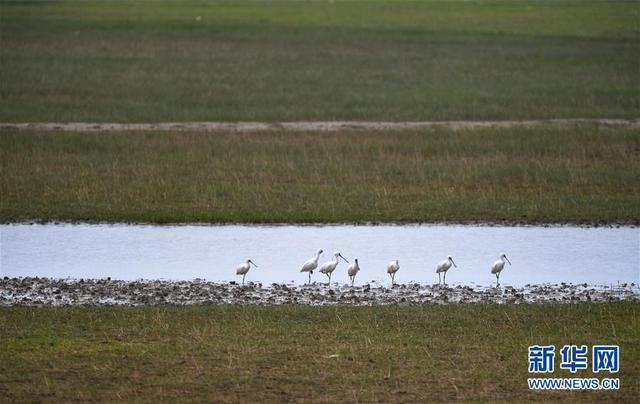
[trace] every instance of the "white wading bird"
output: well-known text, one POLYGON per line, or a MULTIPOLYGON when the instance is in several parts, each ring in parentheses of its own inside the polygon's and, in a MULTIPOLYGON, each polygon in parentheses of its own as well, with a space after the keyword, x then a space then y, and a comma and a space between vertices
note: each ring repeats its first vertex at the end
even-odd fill
POLYGON ((508 258, 507 258, 505 253, 501 253, 498 260, 494 262, 491 269, 491 273, 496 275, 497 283, 496 287, 497 286, 499 286, 499 276, 501 272, 504 268, 506 262, 509 262, 510 265, 512 265, 508 258))
POLYGON ((392 287, 393 285, 396 272, 400 269, 399 262, 398 260, 390 261, 387 267, 387 272, 390 276, 392 281, 392 287))
POLYGON ((246 261, 238 265, 236 269, 236 273, 237 275, 241 275, 243 276, 242 280, 242 284, 244 285, 245 277, 246 275, 250 269, 252 263, 255 267, 259 267, 256 264, 249 259, 246 260, 246 261))
POLYGON ((355 258, 354 263, 349 266, 348 269, 348 275, 351 280, 351 286, 353 287, 356 274, 357 274, 360 269, 359 265, 358 260, 359 259, 355 258))
POLYGON ((439 285, 442 281, 441 277, 441 273, 444 273, 444 283, 446 286, 446 274, 452 265, 455 267, 457 267, 453 260, 451 256, 447 256, 447 258, 441 261, 437 264, 436 273, 438 273, 439 277, 439 285))
POLYGON ((318 266, 318 261, 320 256, 323 252, 324 251, 320 248, 316 254, 315 258, 309 260, 304 263, 300 271, 301 272, 308 272, 309 274, 309 285, 311 282, 311 276, 313 272, 318 266))
POLYGON ((342 258, 345 262, 349 263, 348 262, 340 253, 341 252, 335 252, 334 255, 334 259, 330 261, 325 262, 321 267, 319 271, 324 274, 328 276, 329 282, 330 285, 331 275, 332 273, 336 268, 339 262, 339 258, 342 258))

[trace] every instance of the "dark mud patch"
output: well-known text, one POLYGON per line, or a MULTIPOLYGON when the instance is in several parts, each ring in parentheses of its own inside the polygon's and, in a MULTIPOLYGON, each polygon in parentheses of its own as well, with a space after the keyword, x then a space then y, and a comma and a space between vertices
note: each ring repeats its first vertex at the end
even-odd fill
POLYGON ((567 227, 590 228, 617 228, 626 227, 635 228, 640 226, 640 219, 634 219, 610 222, 599 220, 565 221, 555 222, 543 222, 532 220, 462 220, 440 221, 386 221, 382 222, 376 221, 312 222, 303 221, 299 222, 295 221, 288 222, 272 221, 227 222, 223 221, 201 222, 177 222, 165 221, 161 222, 145 221, 108 221, 85 219, 79 220, 4 217, 0 219, 0 224, 7 225, 125 225, 187 226, 228 226, 232 225, 273 227, 278 226, 407 226, 464 226, 487 227, 532 227, 555 228, 567 227))
POLYGON ((5 278, 0 283, 0 306, 26 305, 33 306, 43 305, 52 306, 85 305, 103 306, 118 305, 138 306, 143 305, 243 304, 264 305, 296 304, 315 305, 351 305, 358 306, 381 305, 497 304, 528 304, 629 301, 640 301, 640 288, 635 284, 622 284, 614 286, 599 286, 564 284, 527 285, 523 287, 488 287, 450 286, 416 284, 402 284, 389 288, 374 282, 353 287, 345 285, 329 285, 317 283, 301 286, 274 284, 267 286, 257 283, 249 283, 243 286, 236 283, 216 283, 199 280, 189 281, 174 281, 152 280, 124 281, 105 279, 80 280, 36 278, 5 278))

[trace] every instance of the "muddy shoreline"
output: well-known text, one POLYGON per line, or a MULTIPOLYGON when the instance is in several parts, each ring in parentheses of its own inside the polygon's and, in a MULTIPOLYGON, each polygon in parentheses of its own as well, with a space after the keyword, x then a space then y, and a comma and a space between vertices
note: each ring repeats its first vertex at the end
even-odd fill
POLYGON ((235 304, 268 305, 299 304, 323 306, 330 305, 350 305, 359 306, 384 305, 496 304, 530 304, 629 301, 640 302, 640 287, 636 284, 622 284, 611 286, 595 286, 584 284, 547 284, 518 287, 506 286, 496 287, 449 285, 401 284, 390 287, 373 282, 353 287, 346 285, 315 283, 310 285, 272 284, 248 283, 244 286, 235 282, 218 283, 201 280, 183 281, 150 280, 124 281, 105 279, 87 279, 9 278, 0 279, 0 306, 24 305, 29 306, 69 306, 80 305, 103 306, 122 305, 127 306, 212 304, 216 305, 235 304))
POLYGON ((219 227, 223 226, 272 227, 297 226, 321 227, 329 226, 452 226, 501 227, 532 227, 555 228, 569 227, 586 228, 619 228, 623 227, 636 228, 640 226, 640 220, 627 220, 611 222, 601 221, 586 221, 574 222, 570 221, 556 222, 543 222, 519 220, 507 220, 493 221, 489 220, 437 221, 391 221, 387 222, 369 221, 339 222, 222 222, 158 222, 136 221, 120 221, 82 220, 72 220, 29 218, 16 218, 6 217, 0 219, 0 225, 110 225, 117 226, 121 225, 158 226, 204 226, 219 227))

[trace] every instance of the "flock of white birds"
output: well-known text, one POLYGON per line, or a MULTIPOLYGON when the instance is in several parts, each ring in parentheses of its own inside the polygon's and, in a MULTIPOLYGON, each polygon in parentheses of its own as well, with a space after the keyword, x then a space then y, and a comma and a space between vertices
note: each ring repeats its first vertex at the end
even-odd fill
MULTIPOLYGON (((335 252, 332 260, 326 262, 320 266, 319 272, 327 276, 330 285, 332 274, 336 269, 341 259, 348 263, 350 262, 342 256, 340 252, 335 252)), ((451 256, 448 256, 438 263, 435 271, 439 277, 439 284, 443 283, 446 284, 446 273, 452 266, 457 267, 451 256)), ((319 249, 314 258, 310 259, 303 264, 299 272, 307 272, 309 275, 309 283, 311 283, 311 276, 318 267, 318 263, 323 250, 319 249)), ((498 260, 493 263, 490 272, 496 276, 496 283, 499 287, 499 277, 507 262, 511 265, 505 253, 501 253, 498 260)), ((242 283, 244 284, 245 278, 252 265, 258 267, 250 258, 237 266, 236 271, 236 275, 242 275, 242 283)), ((397 259, 388 263, 387 268, 387 274, 390 276, 392 285, 395 283, 395 275, 400 269, 399 261, 397 259)), ((351 281, 351 286, 353 286, 356 276, 360 269, 358 261, 356 257, 353 263, 348 266, 347 273, 351 281)))

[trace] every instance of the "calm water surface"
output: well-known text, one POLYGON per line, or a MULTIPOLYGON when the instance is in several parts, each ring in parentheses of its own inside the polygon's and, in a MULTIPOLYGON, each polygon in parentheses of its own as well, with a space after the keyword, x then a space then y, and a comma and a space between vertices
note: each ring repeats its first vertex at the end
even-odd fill
MULTIPOLYGON (((588 283, 596 286, 640 281, 640 228, 515 227, 387 225, 381 226, 212 226, 94 225, 50 225, 0 225, 0 275, 12 277, 35 276, 61 278, 163 279, 188 280, 199 278, 214 281, 239 280, 235 275, 236 264, 249 257, 261 267, 251 269, 246 281, 269 283, 293 282, 297 284, 306 282, 308 276, 299 272, 302 263, 313 256, 317 249, 322 248, 321 263, 330 259, 333 251, 340 251, 349 261, 358 256, 361 270, 355 283, 378 282, 389 283, 385 265, 392 259, 399 259, 401 268, 396 277, 398 283, 416 282, 435 283, 438 279, 435 270, 436 262, 451 254, 459 267, 450 270, 446 280, 451 284, 488 285, 496 279, 489 271, 492 263, 503 250, 514 265, 507 267, 501 276, 501 284, 518 286, 530 283, 588 283)), ((346 263, 341 262, 331 280, 347 284, 346 263)), ((316 272, 312 279, 325 282, 326 277, 316 272)))

